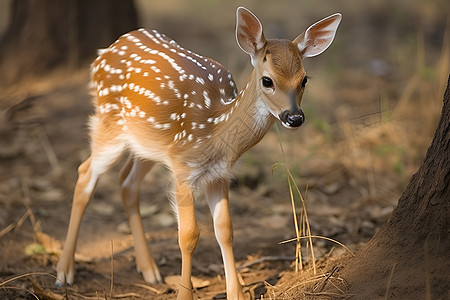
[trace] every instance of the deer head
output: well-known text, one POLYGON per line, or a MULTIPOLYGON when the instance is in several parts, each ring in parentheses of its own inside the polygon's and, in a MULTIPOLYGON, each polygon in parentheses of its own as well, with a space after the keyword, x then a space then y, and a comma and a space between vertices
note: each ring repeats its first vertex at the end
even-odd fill
POLYGON ((301 101, 308 78, 302 63, 303 58, 317 56, 327 49, 332 42, 339 24, 342 18, 341 14, 337 13, 315 23, 293 41, 281 39, 265 39, 261 23, 255 15, 243 7, 238 7, 237 15, 236 37, 238 44, 243 51, 250 55, 251 61, 254 68, 256 84, 256 97, 261 98, 273 116, 281 121, 284 127, 292 129, 302 125, 305 117, 300 107, 301 101))

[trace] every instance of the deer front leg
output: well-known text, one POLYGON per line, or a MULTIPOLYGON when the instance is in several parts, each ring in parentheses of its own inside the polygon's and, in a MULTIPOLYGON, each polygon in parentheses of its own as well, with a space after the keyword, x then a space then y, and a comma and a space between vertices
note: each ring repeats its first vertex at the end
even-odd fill
POLYGON ((187 183, 183 183, 180 185, 176 184, 175 191, 177 211, 179 236, 179 244, 182 256, 181 279, 179 293, 177 298, 178 300, 193 299, 193 290, 191 279, 192 257, 199 238, 199 231, 196 220, 194 201, 192 190, 187 183))
POLYGON ((147 173, 151 170, 155 163, 152 161, 136 159, 131 156, 125 164, 120 173, 121 192, 122 200, 128 216, 130 229, 134 239, 136 258, 136 266, 139 272, 141 272, 146 282, 151 283, 162 283, 162 278, 155 262, 151 254, 146 241, 139 208, 139 192, 141 183, 147 173))
POLYGON ((209 185, 206 190, 206 194, 210 209, 214 222, 214 229, 217 240, 221 250, 225 271, 226 283, 227 299, 244 299, 244 295, 238 279, 232 245, 233 241, 233 230, 229 207, 228 192, 229 186, 227 181, 221 181, 209 185))

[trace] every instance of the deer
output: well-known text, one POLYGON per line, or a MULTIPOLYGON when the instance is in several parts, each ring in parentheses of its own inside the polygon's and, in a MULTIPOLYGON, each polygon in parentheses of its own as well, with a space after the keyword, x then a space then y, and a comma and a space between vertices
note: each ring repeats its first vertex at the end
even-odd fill
POLYGON ((173 184, 170 198, 175 208, 178 227, 178 242, 182 257, 181 274, 177 299, 193 299, 194 295, 191 279, 192 259, 200 235, 194 205, 194 189, 204 190, 213 221, 213 229, 223 258, 227 299, 244 299, 244 292, 239 280, 233 250, 233 229, 229 205, 229 186, 232 175, 231 168, 243 154, 262 139, 276 120, 288 129, 296 129, 304 123, 305 117, 300 105, 308 78, 302 63, 304 58, 317 56, 327 49, 334 39, 342 15, 337 13, 316 22, 292 41, 285 39, 266 39, 259 19, 245 7, 238 7, 235 36, 239 47, 249 55, 253 70, 244 88, 239 93, 231 73, 218 62, 183 48, 173 40, 155 30, 140 29, 124 34, 108 48, 101 50, 91 67, 91 81, 94 97, 95 113, 89 118, 90 156, 78 167, 78 178, 75 186, 69 223, 62 253, 56 267, 57 275, 57 286, 74 283, 74 256, 82 217, 88 204, 91 200, 99 177, 113 166, 124 151, 130 154, 119 174, 122 201, 128 217, 130 230, 134 240, 136 267, 148 284, 161 283, 162 277, 148 247, 139 210, 139 191, 143 179, 156 163, 163 163, 172 172, 173 184))

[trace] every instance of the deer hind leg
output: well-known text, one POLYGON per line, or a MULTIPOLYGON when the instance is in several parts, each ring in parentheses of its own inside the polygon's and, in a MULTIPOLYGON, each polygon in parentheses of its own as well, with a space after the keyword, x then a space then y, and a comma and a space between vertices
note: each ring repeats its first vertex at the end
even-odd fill
POLYGON ((199 229, 196 220, 193 193, 191 187, 186 183, 179 184, 175 183, 175 194, 178 222, 179 240, 179 244, 182 256, 181 278, 179 292, 177 300, 193 299, 193 295, 191 279, 192 258, 199 239, 199 229))
POLYGON ((108 144, 101 144, 97 143, 92 149, 91 156, 78 167, 78 179, 75 187, 69 224, 62 254, 57 265, 57 276, 56 285, 61 286, 65 284, 72 284, 74 280, 74 257, 79 231, 81 220, 87 206, 91 199, 100 175, 110 168, 122 152, 123 146, 118 143, 109 142, 108 144))
POLYGON ((244 299, 244 295, 238 279, 232 245, 233 241, 233 230, 229 207, 228 193, 229 187, 227 181, 220 181, 218 182, 209 184, 206 189, 206 195, 212 216, 213 216, 215 235, 221 250, 224 265, 226 281, 227 299, 244 299))
POLYGON ((136 258, 136 266, 139 272, 141 272, 146 282, 151 283, 161 283, 162 279, 157 266, 151 254, 146 241, 139 209, 139 196, 140 186, 145 176, 152 168, 156 163, 152 161, 144 160, 130 156, 122 169, 120 173, 120 179, 122 200, 128 216, 130 229, 134 239, 136 258))

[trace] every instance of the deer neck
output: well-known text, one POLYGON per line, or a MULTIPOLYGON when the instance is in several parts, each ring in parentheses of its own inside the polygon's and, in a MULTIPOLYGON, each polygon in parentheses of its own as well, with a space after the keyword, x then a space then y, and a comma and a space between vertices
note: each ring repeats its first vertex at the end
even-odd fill
POLYGON ((267 106, 258 95, 256 88, 255 71, 253 71, 244 87, 233 102, 226 108, 226 112, 229 116, 227 121, 221 123, 217 126, 214 137, 214 144, 220 149, 227 149, 223 152, 228 161, 232 164, 245 152, 261 140, 273 124, 274 119, 267 106))

